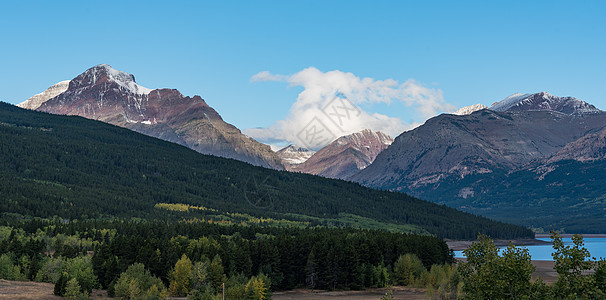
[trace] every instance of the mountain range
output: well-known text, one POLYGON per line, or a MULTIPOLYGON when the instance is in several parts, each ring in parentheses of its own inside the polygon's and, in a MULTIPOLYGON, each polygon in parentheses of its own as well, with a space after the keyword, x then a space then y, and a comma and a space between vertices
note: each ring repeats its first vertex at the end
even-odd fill
POLYGON ((606 151, 606 113, 583 101, 572 97, 558 97, 545 92, 530 94, 514 94, 489 106, 478 104, 461 108, 453 114, 443 114, 430 119, 415 129, 404 132, 394 139, 380 132, 366 130, 341 137, 316 152, 292 144, 274 153, 269 147, 241 133, 239 129, 223 120, 220 115, 199 96, 187 97, 174 89, 148 89, 137 84, 133 75, 113 69, 108 65, 98 65, 70 80, 60 82, 20 104, 20 107, 56 114, 75 115, 112 124, 185 146, 201 153, 235 159, 268 168, 354 181, 369 187, 405 193, 473 213, 544 230, 554 228, 566 231, 601 232, 606 223, 601 204, 606 194, 602 177, 606 151))
POLYGON ((304 163, 314 155, 314 151, 291 145, 275 153, 269 147, 245 135, 236 127, 223 121, 220 115, 199 96, 185 97, 176 89, 148 89, 137 84, 133 75, 117 70, 106 64, 102 64, 91 68, 73 79, 60 82, 19 104, 19 107, 56 114, 75 115, 120 126, 151 136, 186 146, 201 153, 236 159, 256 165, 279 170, 287 169, 293 171, 319 175, 332 178, 347 179, 371 163, 379 152, 391 143, 392 139, 382 133, 373 133, 368 130, 340 138, 323 149, 310 162, 304 163))
POLYGON ((570 97, 558 97, 543 92, 534 94, 516 94, 494 104, 490 108, 473 111, 469 114, 456 115, 444 114, 434 117, 415 129, 403 133, 395 139, 391 146, 379 154, 372 164, 351 178, 355 181, 368 186, 402 192, 471 212, 502 220, 544 229, 575 230, 585 232, 602 231, 606 221, 600 199, 606 195, 606 187, 588 188, 598 182, 606 186, 601 160, 604 156, 604 135, 606 123, 606 113, 583 101, 570 97))
POLYGON ((74 116, 56 115, 23 109, 0 102, 0 162, 0 189, 2 196, 0 203, 0 219, 62 218, 82 220, 116 218, 137 218, 196 222, 215 221, 224 224, 239 224, 242 219, 258 224, 304 227, 351 226, 359 228, 372 228, 413 233, 430 233, 441 237, 472 239, 480 232, 504 238, 530 237, 532 232, 522 227, 494 221, 414 198, 405 194, 366 188, 355 183, 309 175, 272 170, 229 159, 198 153, 185 147, 102 122, 74 116), (167 208, 185 208, 173 210, 167 208))
POLYGON ((394 141, 391 137, 381 132, 375 132, 371 130, 365 130, 341 137, 319 150, 302 163, 288 166, 286 170, 305 173, 331 178, 344 179, 348 179, 352 176, 372 163, 378 154, 389 146, 394 141))
POLYGON ((199 96, 189 97, 183 96, 177 89, 148 89, 137 84, 133 75, 117 70, 106 64, 101 64, 87 70, 70 81, 58 83, 40 94, 34 96, 18 106, 55 114, 76 115, 128 128, 141 133, 186 146, 201 153, 236 159, 256 165, 280 170, 284 168, 280 158, 267 146, 241 133, 239 129, 223 120, 220 115, 199 96))

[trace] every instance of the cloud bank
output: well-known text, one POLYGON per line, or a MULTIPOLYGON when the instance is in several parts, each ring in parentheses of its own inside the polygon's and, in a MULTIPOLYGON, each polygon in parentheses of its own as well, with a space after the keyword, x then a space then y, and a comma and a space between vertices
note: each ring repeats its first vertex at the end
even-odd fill
POLYGON ((277 121, 268 128, 256 128, 244 130, 246 134, 256 139, 270 144, 281 143, 292 143, 314 149, 319 149, 341 136, 367 129, 384 132, 394 137, 406 130, 412 129, 427 119, 445 111, 452 111, 456 108, 445 101, 441 90, 428 88, 411 79, 401 83, 393 79, 377 80, 370 78, 360 78, 352 73, 337 71, 322 72, 312 66, 292 75, 281 75, 263 71, 251 77, 252 82, 274 81, 285 82, 292 86, 304 87, 285 119, 277 121), (419 123, 405 123, 399 118, 362 110, 359 106, 370 107, 378 103, 404 105, 411 108, 419 117, 419 123))

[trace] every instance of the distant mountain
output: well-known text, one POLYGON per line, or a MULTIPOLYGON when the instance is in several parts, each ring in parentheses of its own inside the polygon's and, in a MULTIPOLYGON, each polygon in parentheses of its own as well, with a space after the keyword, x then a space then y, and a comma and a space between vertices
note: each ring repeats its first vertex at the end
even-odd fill
POLYGON ((285 166, 287 170, 292 166, 300 164, 304 162, 312 156, 316 152, 302 147, 296 146, 291 144, 291 145, 285 147, 276 152, 278 156, 282 159, 282 162, 285 166))
POLYGON ((155 219, 165 220, 169 218, 180 220, 206 213, 206 218, 224 220, 221 216, 245 213, 260 218, 293 221, 299 224, 307 223, 311 226, 330 224, 351 224, 356 227, 371 228, 378 224, 385 228, 429 233, 448 238, 473 239, 480 232, 496 237, 509 238, 534 236, 531 231, 522 227, 493 221, 398 193, 368 189, 354 183, 257 167, 239 161, 201 154, 182 146, 170 143, 109 124, 78 117, 47 114, 23 109, 0 102, 0 162, 0 189, 2 196, 0 203, 0 218, 25 219, 31 217, 77 219, 111 218, 115 217, 155 219), (154 208, 157 203, 168 203, 201 206, 207 209, 196 212, 175 214, 154 208))
POLYGON ((148 89, 137 84, 133 75, 116 70, 105 63, 89 69, 70 81, 67 90, 41 103, 37 110, 55 114, 76 115, 91 119, 98 120, 134 130, 141 133, 184 145, 201 153, 236 159, 260 166, 278 169, 284 169, 279 157, 266 145, 260 143, 245 135, 236 127, 223 121, 220 115, 199 96, 187 97, 174 89, 148 89))
MULTIPOLYGON (((576 198, 571 194, 566 203, 559 203, 556 196, 549 193, 550 186, 545 186, 541 178, 552 178, 564 170, 576 178, 589 178, 575 173, 574 168, 570 168, 570 160, 581 162, 598 160, 603 158, 606 114, 591 105, 571 97, 558 97, 543 93, 534 94, 511 96, 487 109, 460 116, 445 114, 432 118, 420 126, 397 137, 392 145, 379 154, 372 164, 351 179, 371 187, 405 192, 421 198, 449 205, 460 209, 510 222, 538 227, 558 226, 565 227, 575 222, 576 229, 593 228, 592 222, 606 225, 606 218, 581 220, 562 217, 564 210, 569 210, 583 202, 587 191, 575 188, 585 183, 574 181, 550 181, 554 185, 561 185, 569 191, 577 191, 576 198), (551 214, 546 207, 552 207, 559 220, 539 218, 541 214, 551 214), (508 195, 528 198, 521 203, 508 195), (532 213, 536 214, 535 218, 528 217, 532 213), (551 174, 554 169, 559 171, 551 174)), ((602 170, 585 165, 578 170, 593 171, 594 179, 606 185, 602 170)), ((606 188, 602 193, 606 198, 606 188)))
POLYGON ((381 132, 376 132, 369 130, 364 130, 360 132, 338 138, 338 139, 321 149, 304 162, 298 165, 291 166, 290 170, 332 178, 347 179, 372 163, 378 154, 389 146, 394 141, 391 137, 381 132))
POLYGON ((41 106, 45 102, 50 99, 64 92, 68 89, 70 80, 66 80, 53 85, 47 89, 43 92, 35 95, 31 97, 25 101, 17 105, 22 108, 34 110, 41 106))
POLYGON ((533 110, 542 111, 554 111, 566 114, 578 114, 597 113, 602 112, 594 106, 578 99, 571 97, 558 97, 545 92, 539 92, 541 93, 529 94, 514 94, 501 101, 495 103, 488 109, 499 112, 508 111, 529 111, 533 110))
POLYGON ((488 107, 482 104, 474 104, 474 105, 463 107, 458 110, 453 114, 457 115, 468 115, 476 111, 477 111, 488 108, 488 107))

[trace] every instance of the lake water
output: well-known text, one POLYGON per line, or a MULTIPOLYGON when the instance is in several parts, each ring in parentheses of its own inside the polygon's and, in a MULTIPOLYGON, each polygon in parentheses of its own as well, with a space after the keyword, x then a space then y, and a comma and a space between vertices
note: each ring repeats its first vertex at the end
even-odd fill
MULTIPOLYGON (((606 238, 584 238, 585 247, 590 253, 592 257, 598 258, 606 258, 606 238)), ((521 248, 525 248, 529 249, 532 260, 553 260, 551 254, 553 253, 553 249, 551 244, 546 245, 542 245, 520 246, 521 248)), ((456 258, 464 258, 463 251, 455 251, 454 253, 456 258)), ((564 243, 567 245, 572 245, 572 241, 571 238, 563 238, 564 243)), ((552 240, 549 238, 539 238, 537 239, 550 242, 552 240)), ((504 247, 500 249, 504 249, 504 247)))

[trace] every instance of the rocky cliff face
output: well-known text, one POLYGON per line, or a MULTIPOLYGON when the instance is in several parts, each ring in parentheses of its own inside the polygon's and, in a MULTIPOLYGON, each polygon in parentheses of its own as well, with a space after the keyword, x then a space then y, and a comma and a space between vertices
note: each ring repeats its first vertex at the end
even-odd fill
POLYGON ((98 65, 86 71, 70 81, 67 90, 41 104, 37 110, 55 114, 75 115, 106 122, 131 129, 141 133, 184 145, 201 153, 241 160, 255 165, 277 169, 284 169, 280 159, 270 148, 241 133, 236 127, 223 121, 220 115, 199 96, 187 97, 174 89, 148 89, 137 84, 133 75, 113 69, 108 65, 98 65))
POLYGON ((317 152, 302 164, 292 166, 290 169, 294 171, 318 175, 331 178, 348 179, 352 176, 372 163, 378 154, 389 146, 394 140, 384 133, 365 130, 364 131, 341 137, 317 152))
POLYGON ((69 80, 65 80, 53 85, 43 92, 35 95, 31 97, 25 101, 17 105, 22 108, 33 110, 37 109, 43 103, 52 98, 66 91, 69 86, 69 80))

